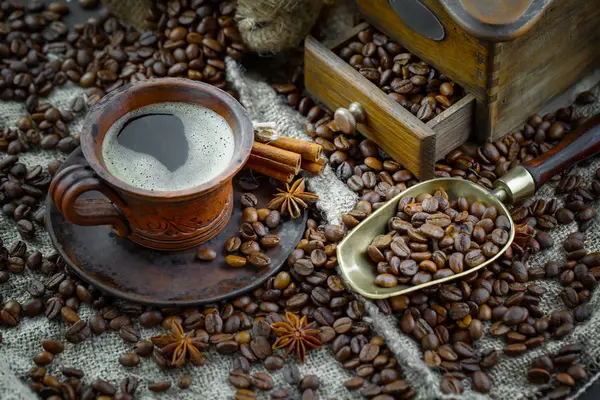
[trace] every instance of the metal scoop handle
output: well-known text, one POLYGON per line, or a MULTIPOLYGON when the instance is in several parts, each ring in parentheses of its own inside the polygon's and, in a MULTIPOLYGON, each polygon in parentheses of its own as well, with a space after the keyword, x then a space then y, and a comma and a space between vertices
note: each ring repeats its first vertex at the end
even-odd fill
POLYGON ((589 119, 568 135, 556 146, 544 154, 519 166, 512 168, 507 174, 495 181, 493 194, 502 201, 510 204, 522 198, 529 197, 540 187, 553 176, 561 172, 566 168, 600 152, 600 113, 589 119))

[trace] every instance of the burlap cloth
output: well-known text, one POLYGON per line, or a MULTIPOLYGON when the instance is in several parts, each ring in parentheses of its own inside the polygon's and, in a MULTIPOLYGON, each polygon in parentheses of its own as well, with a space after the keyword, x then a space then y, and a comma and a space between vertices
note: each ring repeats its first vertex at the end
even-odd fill
MULTIPOLYGON (((134 375, 143 381, 137 393, 139 398, 214 399, 232 398, 235 389, 226 380, 234 358, 211 351, 204 367, 189 366, 179 370, 162 371, 150 359, 143 359, 138 367, 127 369, 118 364, 119 355, 132 350, 132 345, 123 341, 116 332, 107 332, 100 336, 93 336, 78 345, 67 344, 65 352, 57 356, 48 369, 50 374, 59 374, 62 367, 79 367, 86 373, 88 384, 92 378, 101 378, 118 385, 123 376, 134 375), (174 387, 164 394, 153 394, 147 390, 147 383, 170 380, 174 387), (192 376, 193 384, 186 392, 175 387, 178 377, 185 374, 192 376)), ((27 371, 33 366, 32 357, 42 350, 40 343, 43 339, 58 339, 62 342, 68 325, 42 317, 24 318, 17 328, 0 327, 5 342, 0 345, 0 400, 34 399, 35 395, 22 383, 27 371)), ((496 399, 518 399, 534 397, 539 388, 526 382, 525 373, 532 359, 540 354, 551 352, 568 343, 579 343, 583 345, 583 359, 590 371, 597 374, 600 357, 600 312, 596 312, 586 323, 578 325, 571 335, 560 341, 552 341, 519 357, 511 358, 505 357, 490 371, 493 387, 490 397, 496 399)), ((284 135, 307 139, 303 129, 304 118, 285 104, 281 98, 260 78, 247 76, 234 61, 227 60, 228 81, 240 92, 240 99, 254 121, 276 122, 280 132, 284 135)), ((374 304, 366 301, 368 314, 365 318, 386 341, 396 355, 406 380, 418 390, 418 399, 444 398, 439 389, 441 375, 427 367, 422 360, 422 353, 414 339, 400 333, 395 318, 382 316, 374 304)), ((350 399, 359 397, 359 393, 346 390, 342 383, 351 376, 333 357, 329 348, 309 352, 306 363, 300 366, 302 374, 317 374, 321 379, 320 398, 350 399)), ((309 178, 308 188, 321 196, 317 205, 329 222, 340 223, 340 216, 353 207, 357 197, 335 175, 327 166, 322 176, 309 178)), ((562 240, 571 232, 577 230, 574 224, 557 228, 551 232, 556 244, 552 250, 539 253, 527 264, 530 268, 542 266, 549 259, 563 260, 562 240)), ((29 297, 25 289, 33 276, 27 269, 22 275, 12 275, 8 282, 0 286, 4 298, 24 301, 29 297)), ((563 307, 559 294, 561 287, 554 281, 543 280, 538 283, 548 291, 542 298, 541 309, 547 313, 563 307)), ((0 104, 0 126, 6 128, 14 126, 19 117, 26 113, 20 103, 4 102, 0 104)), ((67 108, 72 98, 82 92, 80 88, 69 86, 53 94, 48 101, 60 108, 67 108)), ((0 213, 0 235, 7 247, 19 239, 14 222, 0 213)), ((21 158, 27 165, 44 164, 56 157, 65 157, 57 153, 40 151, 23 154, 21 158)), ((46 254, 53 251, 48 236, 40 230, 34 239, 27 241, 30 250, 37 249, 46 254)), ((586 242, 588 250, 600 250, 600 227, 597 221, 588 231, 586 242)), ((492 347, 502 349, 502 342, 487 335, 474 346, 478 350, 492 347)), ((589 182, 600 162, 597 158, 590 166, 576 170, 589 182)), ((549 184, 540 189, 535 197, 554 197, 554 188, 549 184)), ((590 308, 598 311, 600 304, 600 290, 595 290, 590 300, 590 308)), ((452 397, 468 399, 489 398, 474 392, 468 387, 463 395, 452 397)), ((283 381, 281 371, 272 373, 276 387, 290 387, 283 381)), ((83 319, 88 319, 94 311, 85 303, 78 311, 83 319)), ((144 339, 158 333, 161 329, 145 329, 139 328, 144 339)), ((78 119, 71 126, 71 131, 77 131, 82 121, 78 119)), ((596 110, 579 108, 577 112, 589 115, 596 110)), ((263 368, 254 364, 252 373, 263 368)), ((268 398, 267 393, 259 393, 259 398, 268 398)), ((598 202, 593 205, 598 212, 598 202)))

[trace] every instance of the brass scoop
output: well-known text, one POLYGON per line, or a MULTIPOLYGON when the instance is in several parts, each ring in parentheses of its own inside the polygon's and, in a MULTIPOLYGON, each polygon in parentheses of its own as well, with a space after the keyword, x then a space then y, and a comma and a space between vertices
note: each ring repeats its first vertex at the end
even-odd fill
POLYGON ((443 178, 426 181, 411 187, 396 196, 374 212, 349 233, 337 248, 337 256, 343 278, 357 292, 367 298, 382 299, 407 293, 462 277, 487 266, 503 254, 511 244, 515 235, 515 227, 509 211, 503 203, 511 204, 520 199, 530 196, 549 179, 567 167, 599 152, 600 148, 600 114, 591 118, 563 139, 561 143, 546 153, 535 159, 513 168, 501 178, 494 182, 494 190, 490 192, 485 188, 470 181, 456 178, 443 178), (508 242, 496 255, 480 265, 451 276, 417 285, 399 284, 389 289, 375 285, 376 267, 366 254, 367 247, 377 235, 386 233, 388 221, 395 216, 399 200, 408 195, 416 197, 423 193, 432 193, 439 188, 443 188, 447 193, 450 200, 462 196, 470 202, 480 201, 489 206, 495 206, 499 215, 503 214, 509 218, 511 224, 508 242))

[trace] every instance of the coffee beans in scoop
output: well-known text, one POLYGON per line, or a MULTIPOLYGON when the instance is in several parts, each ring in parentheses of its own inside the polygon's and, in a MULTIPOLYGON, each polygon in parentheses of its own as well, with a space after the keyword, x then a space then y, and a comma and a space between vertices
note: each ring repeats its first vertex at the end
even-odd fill
POLYGON ((378 286, 389 288, 401 284, 418 285, 451 276, 476 267, 497 255, 502 247, 508 243, 511 225, 508 217, 499 213, 496 207, 478 201, 470 202, 463 196, 451 201, 443 188, 431 193, 423 193, 416 197, 406 196, 399 200, 397 214, 388 221, 388 233, 376 236, 367 249, 367 256, 376 264, 377 274, 375 281, 378 286))

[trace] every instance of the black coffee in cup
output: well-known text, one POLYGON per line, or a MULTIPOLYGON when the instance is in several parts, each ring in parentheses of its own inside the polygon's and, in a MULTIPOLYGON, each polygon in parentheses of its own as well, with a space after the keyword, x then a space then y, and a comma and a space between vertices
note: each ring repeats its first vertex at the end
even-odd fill
POLYGON ((227 168, 233 156, 235 143, 233 131, 225 119, 214 111, 201 105, 175 102, 148 105, 128 113, 113 124, 105 136, 102 146, 102 154, 107 170, 118 179, 138 188, 155 191, 166 191, 181 190, 198 186, 212 179, 227 168))

